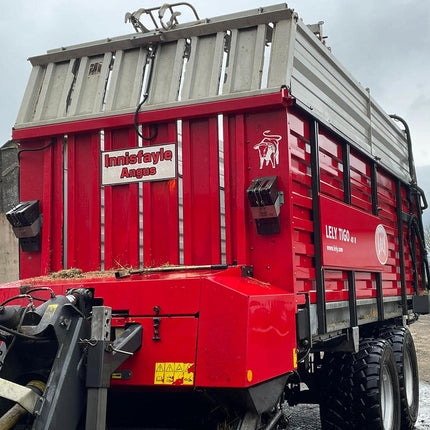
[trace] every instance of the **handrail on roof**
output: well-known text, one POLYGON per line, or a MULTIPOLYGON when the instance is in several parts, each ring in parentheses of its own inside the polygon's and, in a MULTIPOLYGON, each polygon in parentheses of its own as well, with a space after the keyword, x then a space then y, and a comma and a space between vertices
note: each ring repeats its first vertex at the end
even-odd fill
POLYGON ((154 7, 149 9, 141 8, 132 13, 127 12, 125 16, 125 23, 130 22, 133 26, 136 32, 148 33, 148 32, 156 30, 170 30, 179 24, 177 17, 181 15, 180 11, 174 10, 175 7, 182 6, 188 6, 192 11, 197 21, 200 19, 194 7, 190 3, 182 2, 169 4, 163 4, 162 6, 154 7), (144 14, 148 14, 155 27, 154 29, 150 30, 141 22, 140 17, 144 14), (165 14, 168 9, 170 13, 170 19, 165 23, 163 20, 165 14), (153 12, 155 12, 158 11, 158 18, 160 25, 158 24, 153 12))

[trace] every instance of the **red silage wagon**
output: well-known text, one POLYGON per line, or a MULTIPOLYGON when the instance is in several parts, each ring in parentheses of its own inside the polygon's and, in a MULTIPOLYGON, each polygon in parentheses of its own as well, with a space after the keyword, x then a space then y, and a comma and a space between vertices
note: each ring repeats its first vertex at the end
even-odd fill
POLYGON ((30 429, 280 429, 285 406, 305 402, 320 403, 323 429, 366 428, 390 430, 412 429, 419 409, 416 352, 407 326, 429 310, 428 269, 421 217, 426 204, 422 190, 417 185, 407 124, 398 126, 336 60, 318 37, 322 29, 304 25, 295 12, 282 5, 210 19, 179 24, 172 5, 128 14, 137 34, 54 50, 30 59, 33 69, 12 136, 20 143, 20 204, 7 214, 21 243, 20 281, 0 286, 0 334, 4 342, 0 389, 3 428, 30 429), (150 32, 143 23, 144 14, 161 15, 161 22, 150 32))

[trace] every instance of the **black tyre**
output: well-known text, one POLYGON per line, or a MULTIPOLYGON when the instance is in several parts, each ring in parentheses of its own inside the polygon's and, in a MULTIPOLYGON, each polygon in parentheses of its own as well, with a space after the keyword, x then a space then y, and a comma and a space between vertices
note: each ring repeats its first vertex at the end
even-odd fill
POLYGON ((407 430, 413 429, 417 419, 419 404, 419 382, 417 356, 412 336, 408 328, 404 327, 385 328, 381 333, 381 337, 387 339, 391 344, 393 349, 398 371, 400 392, 401 414, 401 428, 407 430))
POLYGON ((359 352, 354 354, 353 375, 354 428, 359 429, 386 430, 400 430, 401 422, 399 380, 397 374, 397 367, 391 343, 383 339, 368 339, 361 342, 359 352))
POLYGON ((353 423, 352 411, 353 407, 352 399, 353 377, 353 354, 349 353, 341 353, 325 352, 323 362, 319 377, 320 393, 320 415, 322 430, 341 430, 351 427, 353 423))

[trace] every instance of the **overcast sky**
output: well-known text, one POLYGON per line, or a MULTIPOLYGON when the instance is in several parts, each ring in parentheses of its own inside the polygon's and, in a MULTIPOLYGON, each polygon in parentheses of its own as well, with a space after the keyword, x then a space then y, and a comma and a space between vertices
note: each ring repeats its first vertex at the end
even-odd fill
MULTIPOLYGON (((411 127, 416 165, 430 165, 429 131, 430 109, 430 1, 424 0, 291 0, 287 5, 295 9, 306 24, 324 21, 324 32, 328 36, 327 43, 336 57, 364 87, 369 87, 374 98, 389 113, 395 113, 405 118, 411 127)), ((0 16, 0 42, 1 46, 0 67, 0 145, 11 139, 11 129, 15 121, 31 68, 28 57, 43 54, 49 49, 126 34, 134 32, 131 25, 124 22, 125 13, 134 11, 142 7, 147 8, 161 5, 163 0, 52 0, 2 0, 2 8, 0 16)), ((276 0, 191 0, 201 19, 278 3, 276 0)))

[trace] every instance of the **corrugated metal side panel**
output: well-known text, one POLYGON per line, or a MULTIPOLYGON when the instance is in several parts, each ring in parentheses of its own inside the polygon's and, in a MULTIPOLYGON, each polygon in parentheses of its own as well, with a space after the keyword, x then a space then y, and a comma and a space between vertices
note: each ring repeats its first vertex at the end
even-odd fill
POLYGON ((101 241, 100 234, 101 225, 100 216, 101 207, 100 188, 100 147, 99 132, 92 133, 71 134, 68 139, 68 143, 67 214, 68 223, 67 228, 68 235, 67 248, 67 268, 76 267, 86 271, 100 270, 101 263, 100 246, 101 241))
POLYGON ((50 63, 47 67, 36 110, 34 113, 33 120, 36 121, 48 119, 54 119, 60 116, 65 116, 66 112, 66 104, 68 93, 73 77, 71 70, 73 68, 74 60, 70 62, 58 63, 59 64, 50 63))
MULTIPOLYGON (((104 229, 104 259, 105 269, 109 269, 123 267, 139 267, 139 218, 138 191, 139 187, 137 183, 123 185, 104 187, 104 218, 105 222, 104 229)), ((112 150, 128 148, 132 148, 137 146, 137 136, 133 127, 126 127, 117 129, 105 130, 104 145, 105 150, 112 150)))
POLYGON ((175 42, 172 42, 159 45, 157 49, 149 96, 146 105, 155 105, 177 101, 180 88, 181 78, 183 67, 186 43, 186 39, 181 39, 175 42))
MULTIPOLYGON (((130 236, 127 231, 123 231, 126 226, 122 221, 131 216, 135 230, 134 215, 122 213, 130 206, 119 201, 130 198, 129 192, 133 191, 124 186, 119 186, 120 190, 114 191, 118 186, 112 187, 101 187, 101 249, 102 267, 107 269, 119 267, 118 262, 129 267, 128 261, 136 261, 135 252, 130 253, 130 242, 138 240, 139 256, 139 265, 146 267, 158 267, 166 264, 175 265, 184 263, 184 215, 182 157, 182 121, 172 121, 164 123, 159 123, 157 136, 151 141, 152 146, 169 142, 178 142, 178 178, 174 180, 139 184, 138 198, 139 214, 139 234, 130 236), (119 234, 116 240, 112 235, 119 234), (125 251, 125 255, 121 255, 121 251, 125 251)), ((217 185, 220 202, 219 216, 220 220, 220 245, 213 241, 213 247, 221 250, 221 262, 226 263, 226 241, 224 172, 223 143, 220 139, 219 161, 219 182, 213 183, 213 198, 217 185)), ((102 150, 110 148, 112 130, 108 129, 102 131, 102 150)), ((154 126, 150 124, 143 124, 143 134, 146 138, 153 132, 154 126)), ((116 130, 116 141, 121 134, 127 141, 126 128, 121 131, 116 130)), ((218 125, 219 139, 222 138, 222 122, 218 125)), ((139 139, 138 144, 144 147, 147 143, 139 139)), ((193 220, 185 220, 188 226, 193 225, 193 220)), ((129 137, 134 141, 134 129, 129 137)), ((212 231, 210 235, 218 236, 217 232, 212 231)), ((203 227, 208 231, 206 223, 203 227)), ((190 195, 186 200, 188 205, 190 195)), ((186 183, 191 181, 187 178, 186 183)))
MULTIPOLYGON (((338 270, 324 269, 324 283, 326 291, 326 298, 328 301, 341 300, 348 300, 348 272, 345 270, 338 270)), ((349 327, 349 321, 342 321, 341 323, 349 327)), ((329 323, 328 328, 330 332, 331 327, 329 323)))
POLYGON ((315 251, 313 235, 312 186, 310 145, 309 140, 309 128, 307 120, 289 111, 288 118, 290 131, 289 140, 292 185, 291 192, 293 210, 292 214, 293 228, 294 270, 294 282, 298 292, 315 293, 315 274, 314 261, 315 251))
POLYGON ((190 57, 187 63, 184 79, 184 83, 181 95, 182 100, 200 99, 206 97, 212 97, 218 95, 223 60, 225 37, 224 31, 204 37, 193 37, 191 40, 191 48, 190 57))
POLYGON ((144 74, 148 53, 144 48, 125 51, 116 51, 113 65, 110 85, 107 89, 105 112, 125 109, 129 109, 138 105, 142 88, 144 74))
POLYGON ((291 88, 291 92, 298 99, 313 109, 315 113, 350 137, 355 142, 370 153, 371 147, 369 140, 370 124, 367 116, 368 110, 368 94, 358 86, 357 82, 348 74, 316 37, 303 23, 299 22, 297 26, 295 51, 294 55, 291 88))
POLYGON ((366 211, 372 214, 372 201, 371 178, 371 170, 369 161, 364 159, 365 158, 352 151, 350 153, 350 167, 351 189, 351 204, 356 207, 366 211))
POLYGON ((377 174, 378 194, 378 214, 387 233, 388 239, 388 245, 389 253, 387 263, 383 266, 382 279, 383 283, 384 295, 401 295, 400 274, 398 270, 399 260, 399 251, 396 209, 397 205, 396 198, 396 185, 393 177, 385 172, 378 170, 377 174))
POLYGON ((97 113, 101 111, 104 103, 105 92, 111 65, 112 57, 112 53, 108 52, 101 56, 89 57, 83 57, 80 62, 75 85, 73 89, 75 96, 71 98, 70 108, 67 113, 67 116, 74 116, 97 113))
POLYGON ((261 26, 242 29, 236 29, 232 30, 228 66, 226 70, 226 81, 223 88, 223 93, 233 93, 246 91, 260 88, 263 68, 265 42, 266 40, 266 25, 259 25, 261 26))
MULTIPOLYGON (((142 225, 143 231, 143 267, 157 267, 168 264, 173 265, 179 264, 179 215, 178 182, 177 178, 168 181, 152 182, 143 183, 142 225)), ((169 142, 178 142, 176 121, 159 124, 157 136, 151 141, 151 145, 157 145, 169 142)), ((143 128, 146 138, 151 133, 153 128, 148 125, 144 124, 143 128)), ((149 143, 144 142, 144 147, 149 143)))
POLYGON ((45 168, 52 168, 52 177, 51 194, 52 192, 51 219, 52 219, 49 233, 51 246, 50 247, 51 251, 47 257, 47 266, 52 273, 63 269, 63 233, 64 211, 63 161, 64 163, 63 146, 63 139, 59 137, 53 147, 49 148, 51 153, 51 158, 50 163, 46 163, 45 168))
POLYGON ((180 25, 169 31, 131 35, 54 50, 43 56, 30 59, 35 64, 15 127, 26 128, 30 126, 52 124, 78 119, 103 117, 107 115, 134 112, 141 98, 142 87, 144 83, 149 96, 141 109, 149 110, 176 105, 195 103, 204 99, 208 101, 248 94, 252 91, 256 93, 266 92, 262 79, 265 68, 269 63, 267 86, 276 91, 289 80, 291 65, 293 37, 296 15, 284 4, 213 19, 203 22, 180 25))
POLYGON ((245 153, 246 146, 245 123, 245 115, 241 114, 224 116, 223 125, 224 147, 224 170, 225 192, 225 212, 226 234, 226 261, 228 265, 234 262, 241 264, 246 264, 249 260, 249 246, 247 234, 247 227, 244 221, 246 207, 247 203, 244 191, 247 187, 244 176, 244 172, 246 168, 245 153))
POLYGON ((19 112, 17 117, 16 124, 20 124, 31 123, 37 103, 40 91, 44 78, 46 71, 46 66, 38 66, 33 67, 24 95, 19 112))
POLYGON ((141 34, 133 38, 127 36, 51 51, 47 55, 33 58, 34 67, 16 124, 17 129, 87 118, 96 118, 114 114, 134 112, 140 99, 142 86, 146 77, 153 76, 149 84, 149 96, 141 110, 152 110, 202 101, 212 101, 278 90, 283 85, 289 86, 293 95, 327 125, 352 142, 354 146, 371 156, 381 160, 381 164, 406 182, 410 181, 407 148, 403 133, 375 102, 367 91, 354 79, 305 25, 297 19, 297 15, 284 4, 226 16, 202 22, 181 25, 171 31, 141 34), (151 75, 148 68, 153 68, 151 75))
POLYGON ((372 98, 371 105, 372 137, 372 154, 376 159, 380 159, 382 164, 391 172, 399 173, 401 178, 409 181, 409 171, 408 150, 405 141, 405 135, 398 127, 393 125, 393 121, 378 105, 372 98))
POLYGON ((268 72, 267 87, 270 88, 276 88, 290 83, 293 59, 294 55, 294 48, 296 32, 296 24, 297 16, 294 14, 290 20, 282 20, 275 23, 272 34, 272 42, 268 72))
POLYGON ((344 199, 343 170, 342 151, 342 147, 339 142, 337 142, 327 133, 321 130, 318 137, 319 147, 320 177, 320 182, 321 192, 332 197, 342 200, 344 199))
MULTIPOLYGON (((41 233, 41 238, 42 247, 41 252, 20 252, 20 277, 24 278, 44 275, 62 268, 62 235, 63 213, 63 195, 62 166, 63 162, 62 147, 62 141, 60 140, 50 147, 41 151, 21 153, 20 162, 20 183, 26 185, 20 188, 20 201, 39 200, 39 211, 43 216, 43 227, 41 233)), ((41 148, 49 143, 50 139, 40 139, 22 143, 20 149, 41 148)))
POLYGON ((202 119, 183 121, 182 129, 183 183, 184 254, 184 264, 221 264, 221 228, 220 205, 219 176, 218 120, 216 116, 202 119))
POLYGON ((376 276, 375 272, 367 272, 355 271, 355 277, 357 296, 358 299, 371 298, 376 298, 376 276))
POLYGON ((381 163, 405 181, 410 181, 406 152, 406 144, 401 131, 388 116, 377 105, 371 98, 369 93, 353 78, 303 23, 299 21, 297 27, 291 84, 291 93, 302 103, 307 106, 320 118, 336 130, 352 141, 354 145, 368 154, 381 158, 381 163), (386 154, 391 154, 388 158, 386 154))

